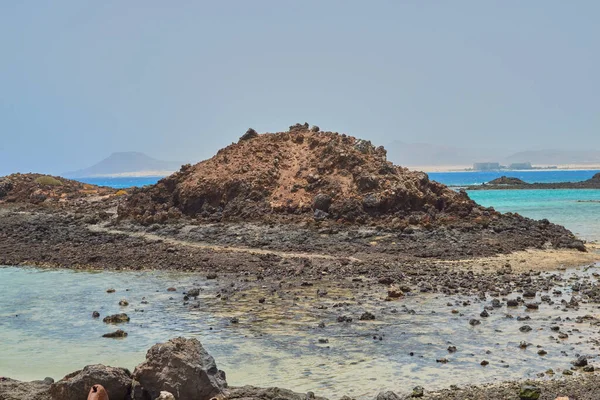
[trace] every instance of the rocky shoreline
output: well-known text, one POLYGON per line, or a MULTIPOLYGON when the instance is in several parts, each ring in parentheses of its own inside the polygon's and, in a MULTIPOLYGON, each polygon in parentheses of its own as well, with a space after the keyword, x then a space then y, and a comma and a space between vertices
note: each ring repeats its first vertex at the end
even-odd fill
MULTIPOLYGON (((145 361, 136 367, 133 372, 123 368, 100 365, 89 365, 68 375, 56 382, 50 377, 42 381, 22 382, 0 377, 0 400, 80 400, 100 389, 114 400, 202 400, 221 399, 270 400, 328 400, 312 392, 298 393, 279 388, 259 388, 251 386, 228 387, 225 372, 218 369, 214 359, 196 339, 187 339, 179 337, 154 346, 148 351, 145 361)), ((470 399, 479 400, 552 400, 558 398, 576 400, 597 399, 600 394, 600 375, 588 374, 569 379, 551 380, 530 380, 523 382, 507 382, 478 386, 459 387, 454 385, 448 389, 437 391, 430 391, 422 387, 402 388, 396 392, 390 391, 380 392, 374 400, 407 400, 411 399, 438 400, 470 399)), ((345 395, 341 400, 352 400, 345 395)))
POLYGON ((555 189, 600 189, 600 173, 597 173, 591 178, 585 181, 577 182, 566 182, 544 183, 528 183, 518 178, 503 176, 484 184, 468 186, 466 190, 510 190, 555 189))
MULTIPOLYGON (((581 330, 570 323, 600 324, 595 316, 578 315, 579 305, 600 304, 598 273, 581 273, 569 276, 553 271, 565 267, 591 265, 600 260, 600 255, 563 227, 546 220, 534 221, 516 214, 502 214, 474 203, 465 192, 457 192, 428 179, 427 175, 392 165, 385 157, 385 150, 359 139, 298 124, 286 132, 260 135, 251 129, 237 143, 222 150, 212 159, 190 166, 148 188, 119 191, 36 174, 18 174, 0 179, 0 265, 53 267, 80 270, 134 271, 159 270, 196 273, 223 285, 218 296, 223 308, 233 299, 243 299, 249 293, 262 291, 299 303, 299 290, 319 286, 315 294, 303 296, 313 315, 334 319, 339 324, 375 317, 371 311, 356 308, 370 302, 387 314, 412 313, 389 305, 408 296, 435 295, 447 300, 450 314, 463 317, 465 326, 476 327, 491 315, 506 311, 506 320, 513 320, 511 311, 534 312, 541 307, 553 311, 561 339, 545 321, 538 327, 558 343, 581 330), (349 300, 324 306, 330 288, 343 285, 349 300), (483 308, 467 318, 461 311, 474 304, 483 308)), ((177 390, 156 376, 146 379, 139 373, 99 366, 86 368, 53 384, 50 380, 26 384, 8 380, 0 381, 0 400, 81 399, 93 384, 101 384, 118 398, 155 399, 165 387, 177 390), (119 390, 99 378, 118 376, 122 386, 119 390), (74 381, 80 382, 75 395, 68 391, 74 381), (140 383, 140 389, 131 386, 132 380, 140 383)), ((379 393, 377 400, 395 400, 404 396, 431 399, 552 399, 561 394, 580 399, 599 399, 596 375, 575 366, 576 380, 538 381, 524 398, 518 382, 434 392, 401 388, 399 395, 389 392, 379 393)), ((209 392, 199 400, 207 400, 220 393, 231 399, 303 400, 316 398, 314 394, 296 394, 282 389, 226 388, 221 382, 218 392, 209 392)), ((532 331, 525 315, 518 315, 511 329, 532 331)), ((595 349, 600 340, 591 333, 577 342, 595 349)), ((160 345, 149 351, 149 358, 163 365, 160 345)), ((194 342, 196 358, 187 362, 211 361, 194 342)), ((208 370, 214 379, 226 381, 212 365, 208 370)), ((173 393, 178 400, 197 398, 173 393)), ((449 360, 442 356, 436 364, 445 365, 449 360)), ((182 304, 190 308, 188 293, 182 304)), ((372 340, 384 340, 377 333, 372 340)), ((563 357, 572 357, 571 348, 563 357)), ((256 301, 263 305, 265 295, 256 301)))

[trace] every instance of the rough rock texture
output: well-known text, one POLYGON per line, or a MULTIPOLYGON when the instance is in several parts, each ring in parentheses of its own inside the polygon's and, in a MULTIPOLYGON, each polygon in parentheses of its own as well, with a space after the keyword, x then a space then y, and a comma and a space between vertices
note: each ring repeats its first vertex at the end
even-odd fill
POLYGON ((101 187, 59 177, 39 174, 20 174, 18 173, 3 177, 0 177, 0 201, 12 203, 18 202, 23 203, 39 204, 43 203, 58 204, 93 196, 101 196, 115 194, 117 190, 105 187, 101 187))
POLYGON ((50 400, 48 391, 53 381, 50 378, 42 381, 22 382, 6 378, 0 378, 0 400, 50 400))
POLYGON ((246 386, 242 387, 232 388, 227 395, 227 400, 297 400, 327 400, 323 398, 316 396, 311 392, 304 394, 296 393, 289 390, 275 387, 273 388, 259 388, 251 386, 246 386))
POLYGON ((277 219, 282 220, 312 219, 315 208, 326 211, 331 219, 341 221, 366 221, 373 218, 390 223, 395 217, 398 225, 410 223, 423 225, 448 222, 458 218, 480 218, 482 210, 463 193, 456 192, 439 183, 430 181, 425 173, 409 171, 386 160, 386 151, 381 147, 375 147, 369 142, 333 132, 313 132, 306 124, 292 126, 288 132, 256 135, 222 149, 214 157, 193 166, 186 165, 178 172, 150 187, 137 190, 119 210, 120 217, 130 217, 145 223, 162 222, 182 214, 199 218, 224 221, 277 219))
POLYGON ((167 391, 171 393, 179 400, 208 400, 217 395, 222 394, 227 385, 224 372, 218 369, 214 360, 196 339, 175 338, 165 343, 155 345, 147 352, 146 361, 136 367, 133 375, 135 380, 141 385, 144 396, 154 399, 160 396, 161 391, 167 391))
POLYGON ((50 389, 50 395, 53 400, 78 400, 85 399, 93 385, 102 385, 109 394, 111 400, 125 400, 130 394, 132 382, 131 374, 127 369, 111 367, 102 365, 88 365, 82 370, 71 373, 52 385, 50 389))
POLYGON ((467 231, 513 231, 529 238, 527 246, 540 247, 549 241, 555 247, 578 247, 584 250, 582 242, 576 243, 572 234, 562 227, 513 215, 503 215, 492 209, 484 208, 471 201, 465 191, 457 192, 428 178, 427 174, 396 166, 386 160, 386 151, 381 147, 374 147, 370 142, 334 132, 312 132, 306 124, 296 124, 287 132, 257 135, 222 149, 212 158, 192 166, 187 164, 178 172, 160 181, 155 185, 135 190, 119 207, 119 219, 131 219, 146 225, 180 220, 184 216, 204 221, 244 221, 322 224, 374 225, 399 231, 418 229, 436 230, 440 228, 463 229, 467 231))
POLYGON ((387 391, 385 392, 381 392, 377 395, 375 400, 400 400, 400 397, 395 393, 391 391, 387 391))

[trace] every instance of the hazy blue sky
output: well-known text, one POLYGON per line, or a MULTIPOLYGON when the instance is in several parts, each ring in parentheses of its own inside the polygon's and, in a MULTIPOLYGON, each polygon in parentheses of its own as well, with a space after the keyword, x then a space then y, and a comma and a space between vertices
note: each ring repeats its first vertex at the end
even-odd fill
POLYGON ((219 148, 236 140, 249 126, 261 131, 282 131, 295 122, 307 122, 386 144, 396 139, 412 142, 429 142, 470 147, 600 149, 600 1, 524 1, 332 1, 148 1, 4 1, 0 3, 0 174, 16 171, 62 172, 87 166, 115 151, 139 150, 160 159, 190 161, 207 158, 219 148))

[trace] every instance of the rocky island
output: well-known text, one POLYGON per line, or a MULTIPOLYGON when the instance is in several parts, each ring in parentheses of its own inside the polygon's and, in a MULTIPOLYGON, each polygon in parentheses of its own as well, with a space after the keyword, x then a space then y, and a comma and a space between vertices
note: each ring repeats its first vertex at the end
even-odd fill
MULTIPOLYGON (((481 315, 465 316, 465 324, 475 327, 496 311, 513 309, 534 310, 559 304, 590 326, 599 320, 576 315, 580 303, 600 303, 600 286, 588 275, 568 282, 578 289, 567 300, 560 291, 568 278, 543 271, 598 262, 598 255, 566 229, 547 220, 535 221, 513 213, 503 214, 475 203, 464 191, 456 191, 429 179, 426 173, 411 171, 387 161, 385 149, 360 139, 298 123, 285 132, 260 134, 250 128, 239 141, 219 151, 214 157, 194 165, 185 165, 177 172, 148 187, 123 190, 97 187, 56 177, 20 173, 0 179, 0 265, 33 266, 87 270, 167 270, 192 272, 223 283, 221 298, 229 303, 260 289, 292 296, 296 289, 320 285, 316 297, 307 300, 318 318, 331 318, 320 303, 330 288, 341 286, 354 295, 350 303, 333 307, 357 313, 363 302, 358 294, 366 291, 387 293, 375 301, 381 307, 405 296, 435 294, 446 297, 454 315, 462 315, 458 308, 471 306, 471 300, 457 301, 462 295, 482 304, 481 315)), ((597 375, 584 374, 584 365, 574 365, 576 377, 566 382, 509 383, 441 391, 388 387, 401 394, 381 392, 377 400, 394 400, 403 396, 431 399, 554 399, 556 395, 597 393, 597 375)), ((101 381, 102 373, 93 376, 72 396, 60 392, 87 369, 56 382, 21 383, 9 380, 0 381, 0 399, 81 399, 94 383, 110 388, 113 383, 101 381)), ((115 398, 157 399, 168 386, 177 400, 197 398, 172 392, 174 387, 156 377, 144 378, 135 370, 118 372, 125 387, 115 398), (135 391, 130 380, 141 382, 142 389, 135 391)), ((280 389, 255 390, 207 391, 201 400, 217 395, 234 399, 315 399, 312 393, 300 395, 280 389)), ((170 355, 163 359, 154 348, 147 357, 168 364, 170 355)), ((337 314, 335 323, 351 323, 352 317, 337 314)), ((195 390, 203 393, 212 380, 205 378, 195 390)), ((376 315, 363 312, 359 320, 371 321, 376 315)), ((433 365, 447 364, 448 358, 439 358, 433 365)), ((133 340, 123 332, 118 340, 133 340)), ((480 359, 473 368, 486 367, 480 359)), ((198 359, 208 359, 198 349, 198 359)), ((173 346, 187 346, 182 339, 173 346)), ((215 365, 210 374, 220 374, 215 365)), ((225 374, 214 379, 225 382, 225 374)), ((266 303, 263 296, 256 303, 266 303)))
POLYGON ((508 190, 531 189, 600 189, 600 173, 596 173, 593 177, 587 180, 578 182, 566 182, 544 183, 528 183, 518 178, 503 176, 480 185, 473 185, 466 188, 469 190, 488 190, 499 189, 508 190))

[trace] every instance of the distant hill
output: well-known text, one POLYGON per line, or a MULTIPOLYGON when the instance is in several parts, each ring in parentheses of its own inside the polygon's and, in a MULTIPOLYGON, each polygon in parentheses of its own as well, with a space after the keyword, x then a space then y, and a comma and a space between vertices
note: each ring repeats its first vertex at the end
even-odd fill
POLYGON ((408 143, 400 141, 394 141, 387 146, 388 158, 396 164, 411 167, 439 166, 454 167, 464 166, 469 168, 473 163, 484 162, 498 162, 502 165, 506 165, 529 162, 535 166, 560 165, 573 165, 600 164, 600 151, 596 150, 531 150, 512 153, 504 149, 477 149, 463 148, 425 143, 408 143))
POLYGON ((476 162, 485 162, 498 161, 500 156, 498 151, 487 149, 472 149, 424 143, 408 143, 400 141, 395 141, 386 146, 390 161, 403 166, 469 166, 476 162))
POLYGON ((554 165, 577 164, 589 164, 600 163, 600 151, 594 150, 534 150, 532 151, 524 151, 513 154, 505 158, 503 162, 509 163, 518 162, 530 162, 535 165, 554 165))
POLYGON ((111 176, 133 176, 168 175, 179 169, 181 164, 176 162, 171 162, 158 160, 139 152, 116 152, 103 160, 87 168, 62 174, 63 176, 71 178, 111 176))

